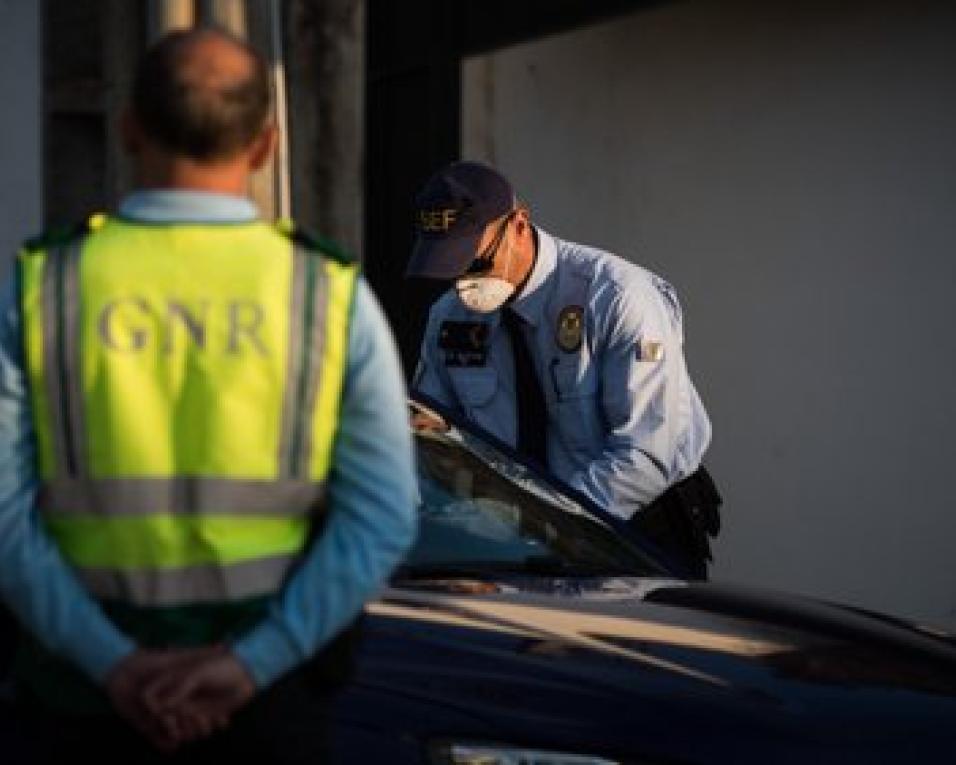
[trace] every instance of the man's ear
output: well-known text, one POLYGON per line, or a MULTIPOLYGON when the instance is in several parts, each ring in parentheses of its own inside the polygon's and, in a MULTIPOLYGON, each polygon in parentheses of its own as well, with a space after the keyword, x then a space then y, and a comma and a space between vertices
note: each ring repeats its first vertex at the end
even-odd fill
POLYGON ((119 132, 122 145, 125 152, 131 156, 136 156, 141 152, 144 141, 142 130, 136 117, 133 113, 131 109, 127 107, 121 113, 119 117, 119 132))
POLYGON ((262 169, 270 160, 276 148, 278 139, 278 129, 274 122, 270 121, 252 143, 248 151, 249 164, 250 170, 255 171, 262 169))
POLYGON ((517 236, 520 238, 530 231, 531 222, 529 209, 521 204, 516 210, 514 215, 515 227, 517 236))

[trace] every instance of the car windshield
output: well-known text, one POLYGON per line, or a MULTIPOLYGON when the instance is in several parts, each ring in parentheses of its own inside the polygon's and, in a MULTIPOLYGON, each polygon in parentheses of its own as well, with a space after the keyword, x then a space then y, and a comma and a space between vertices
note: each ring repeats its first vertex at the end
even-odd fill
POLYGON ((639 548, 619 536, 612 527, 586 512, 580 505, 537 478, 512 459, 474 436, 452 429, 446 433, 416 432, 420 497, 420 528, 418 540, 399 573, 399 577, 510 573, 552 576, 654 576, 668 573, 639 548))

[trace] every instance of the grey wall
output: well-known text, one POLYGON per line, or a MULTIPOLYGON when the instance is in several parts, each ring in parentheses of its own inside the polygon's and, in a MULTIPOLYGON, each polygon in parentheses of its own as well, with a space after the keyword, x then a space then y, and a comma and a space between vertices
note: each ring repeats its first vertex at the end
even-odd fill
POLYGON ((40 99, 40 55, 38 3, 15 0, 0 0, 0 94, 2 98, 2 116, 0 120, 0 167, 4 168, 0 181, 0 280, 6 280, 14 254, 21 240, 39 231, 42 219, 40 99))
POLYGON ((474 59, 465 64, 464 155, 497 163, 531 202, 540 223, 567 238, 604 246, 669 277, 684 301, 690 370, 713 418, 715 436, 708 461, 725 494, 725 531, 717 546, 716 578, 781 587, 956 625, 956 465, 956 330, 956 214, 956 9, 948 2, 688 2, 474 59))

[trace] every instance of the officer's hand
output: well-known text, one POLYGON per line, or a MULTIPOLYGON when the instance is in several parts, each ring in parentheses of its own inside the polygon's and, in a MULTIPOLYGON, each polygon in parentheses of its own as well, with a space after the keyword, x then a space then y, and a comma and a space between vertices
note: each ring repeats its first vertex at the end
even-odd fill
POLYGON ((106 687, 107 693, 117 713, 143 735, 157 748, 164 751, 173 751, 183 742, 196 736, 212 724, 204 720, 177 719, 175 725, 153 714, 145 702, 144 689, 168 673, 179 673, 204 660, 214 652, 221 652, 221 648, 202 648, 193 650, 173 651, 153 651, 137 650, 119 664, 108 677, 106 687))
POLYGON ((417 432, 446 432, 449 428, 446 422, 436 414, 432 412, 424 410, 412 411, 410 424, 413 430, 417 432))
POLYGON ((234 655, 224 649, 205 657, 197 663, 182 666, 158 678, 144 689, 143 700, 153 716, 164 721, 168 729, 181 741, 193 740, 227 726, 232 715, 253 698, 257 689, 251 676, 234 655))

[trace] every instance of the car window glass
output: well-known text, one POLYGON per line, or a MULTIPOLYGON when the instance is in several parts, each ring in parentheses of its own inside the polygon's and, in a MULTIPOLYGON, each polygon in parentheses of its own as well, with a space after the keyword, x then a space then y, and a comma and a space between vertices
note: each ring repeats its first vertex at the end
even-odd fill
POLYGON ((440 435, 419 433, 416 439, 421 500, 419 540, 406 562, 411 567, 466 566, 546 574, 575 573, 647 575, 659 572, 639 551, 619 538, 612 529, 580 512, 571 512, 529 491, 501 475, 459 443, 440 435))

